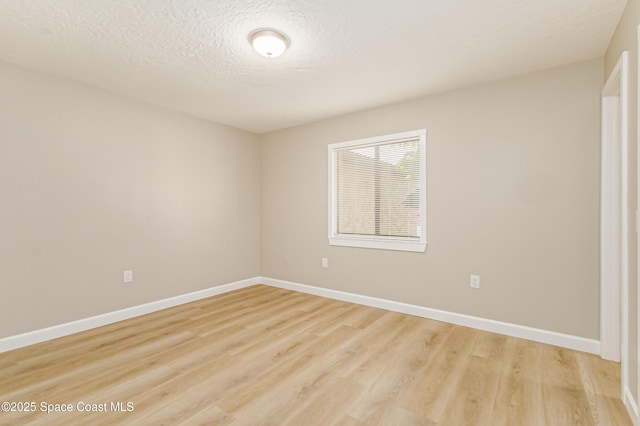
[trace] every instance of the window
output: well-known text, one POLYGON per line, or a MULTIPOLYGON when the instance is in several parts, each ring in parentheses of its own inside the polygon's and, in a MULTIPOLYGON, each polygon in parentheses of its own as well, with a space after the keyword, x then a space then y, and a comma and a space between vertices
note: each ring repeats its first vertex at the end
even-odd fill
POLYGON ((331 245, 410 251, 424 251, 426 247, 426 129, 333 144, 329 144, 329 241, 331 245))

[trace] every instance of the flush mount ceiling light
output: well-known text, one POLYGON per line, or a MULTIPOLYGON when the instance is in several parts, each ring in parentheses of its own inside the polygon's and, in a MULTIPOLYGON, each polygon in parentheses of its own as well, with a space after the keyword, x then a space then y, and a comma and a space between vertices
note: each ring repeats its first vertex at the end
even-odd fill
POLYGON ((280 56, 287 48, 289 44, 289 40, 287 36, 276 30, 270 29, 260 29, 252 32, 249 36, 249 40, 255 50, 261 55, 270 58, 280 56))

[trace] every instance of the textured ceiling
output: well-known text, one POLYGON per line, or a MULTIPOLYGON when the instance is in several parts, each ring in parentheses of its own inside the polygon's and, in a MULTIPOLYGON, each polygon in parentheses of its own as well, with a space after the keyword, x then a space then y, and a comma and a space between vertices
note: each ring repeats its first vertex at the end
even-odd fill
POLYGON ((78 81, 218 122, 259 133, 309 122, 349 112, 600 56, 604 53, 627 0, 208 0, 0 0, 0 60, 78 81), (291 38, 291 48, 277 59, 265 59, 252 50, 247 39, 249 32, 259 27, 275 27, 291 38))

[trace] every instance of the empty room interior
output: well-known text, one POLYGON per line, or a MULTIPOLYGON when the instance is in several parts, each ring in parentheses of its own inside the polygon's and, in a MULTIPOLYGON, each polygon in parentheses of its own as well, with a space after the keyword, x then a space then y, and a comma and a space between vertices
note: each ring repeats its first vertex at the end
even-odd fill
POLYGON ((640 0, 383 0, 325 1, 177 0, 138 1, 0 0, 0 424, 448 425, 640 425, 638 246, 638 49, 640 0))

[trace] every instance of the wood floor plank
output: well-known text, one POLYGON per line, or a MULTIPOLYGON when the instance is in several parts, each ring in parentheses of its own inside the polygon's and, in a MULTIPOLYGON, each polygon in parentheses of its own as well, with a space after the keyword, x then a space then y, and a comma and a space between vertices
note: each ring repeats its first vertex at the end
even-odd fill
POLYGON ((536 426, 546 424, 542 388, 541 368, 542 370, 540 344, 524 340, 514 339, 515 345, 508 346, 509 351, 501 372, 501 378, 494 402, 492 420, 495 424, 536 426))
POLYGON ((486 332, 478 331, 461 380, 464 385, 456 394, 448 405, 442 421, 443 424, 469 425, 474 424, 489 426, 493 424, 493 403, 496 398, 501 379, 502 367, 511 357, 511 341, 505 336, 501 336, 486 332))
POLYGON ((402 341, 411 341, 415 343, 407 347, 403 345, 396 345, 397 350, 387 353, 386 357, 378 358, 378 364, 372 364, 372 368, 364 381, 362 376, 357 380, 366 386, 366 391, 358 401, 357 405, 350 412, 353 417, 363 421, 368 424, 383 424, 388 417, 395 418, 390 413, 396 412, 400 400, 405 397, 405 392, 419 377, 419 368, 427 363, 432 355, 431 351, 425 349, 425 342, 431 341, 433 337, 432 331, 419 326, 422 321, 417 319, 409 324, 399 335, 402 341))
POLYGON ((546 421, 550 424, 585 425, 595 424, 595 419, 592 414, 590 406, 583 383, 580 379, 578 366, 576 362, 576 352, 561 348, 543 345, 542 350, 544 362, 542 372, 542 385, 544 400, 546 421))
POLYGON ((446 411, 451 400, 464 385, 460 383, 468 362, 468 356, 473 346, 475 335, 471 329, 461 327, 453 329, 444 343, 436 348, 436 353, 425 366, 421 368, 421 376, 412 386, 411 398, 401 406, 417 415, 421 418, 440 423, 446 411))
POLYGON ((316 425, 321 426, 335 424, 336 420, 335 413, 343 412, 364 390, 362 385, 339 377, 337 381, 329 388, 323 389, 311 396, 308 401, 294 412, 283 424, 292 426, 305 425, 316 425))
POLYGON ((0 412, 0 424, 66 425, 70 424, 105 425, 119 424, 306 425, 617 425, 632 424, 620 400, 620 365, 589 354, 392 312, 266 286, 257 285, 58 339, 0 354, 0 401, 37 402, 36 412, 0 412), (72 404, 72 412, 42 413, 40 404, 72 404), (80 412, 78 403, 105 404, 106 411, 80 412), (132 411, 111 410, 115 408, 131 405, 132 411))

